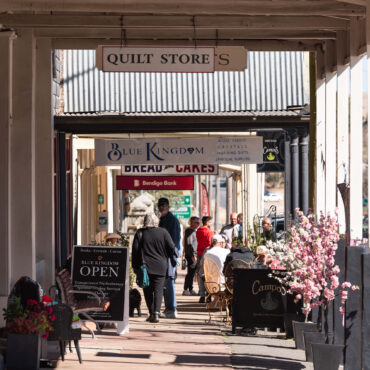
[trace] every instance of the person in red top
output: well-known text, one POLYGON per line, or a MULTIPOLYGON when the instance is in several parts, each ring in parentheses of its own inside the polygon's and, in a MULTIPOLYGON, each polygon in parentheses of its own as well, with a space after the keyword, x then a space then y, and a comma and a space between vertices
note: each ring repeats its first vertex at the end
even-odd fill
POLYGON ((196 232, 197 244, 197 253, 198 259, 199 261, 203 254, 205 249, 211 245, 211 242, 212 236, 216 233, 210 229, 210 227, 212 223, 212 217, 208 216, 204 216, 203 218, 202 216, 202 222, 203 226, 199 227, 196 232))
MULTIPOLYGON (((197 272, 199 272, 200 266, 200 261, 206 248, 208 248, 211 244, 212 236, 216 233, 210 229, 212 222, 212 217, 208 216, 202 217, 202 222, 203 226, 199 227, 196 232, 197 244, 197 272)), ((198 275, 199 281, 199 294, 200 296, 199 303, 205 303, 206 290, 204 284, 204 278, 198 275)))

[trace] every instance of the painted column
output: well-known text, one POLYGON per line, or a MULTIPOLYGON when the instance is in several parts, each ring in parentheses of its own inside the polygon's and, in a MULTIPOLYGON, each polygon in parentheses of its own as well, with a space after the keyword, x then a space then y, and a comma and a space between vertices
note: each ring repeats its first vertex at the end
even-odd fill
POLYGON ((297 216, 295 209, 300 207, 299 202, 299 163, 299 150, 298 146, 299 140, 297 133, 293 134, 290 145, 291 157, 291 212, 294 220, 297 216))
POLYGON ((291 209, 291 167, 290 144, 290 138, 288 134, 285 135, 284 147, 285 169, 285 183, 284 206, 285 228, 286 231, 288 229, 290 225, 289 225, 292 218, 291 209))
POLYGON ((303 133, 303 134, 300 138, 299 146, 300 160, 300 167, 299 165, 300 173, 300 209, 306 214, 309 208, 308 203, 309 177, 308 179, 308 137, 307 133, 303 133))
MULTIPOLYGON (((367 160, 368 166, 367 170, 368 180, 368 201, 369 203, 370 195, 370 155, 369 151, 370 145, 369 123, 370 97, 370 75, 369 70, 370 72, 370 0, 367 0, 366 13, 366 33, 367 55, 367 98, 368 115, 367 119, 368 125, 368 156, 367 160)), ((369 209, 370 207, 368 202, 368 204, 368 216, 369 214, 369 209)))
POLYGON ((11 271, 10 268, 10 211, 11 207, 10 198, 10 133, 11 108, 12 62, 12 53, 14 33, 6 32, 0 34, 0 69, 2 77, 2 87, 0 90, 0 172, 0 230, 0 253, 2 257, 0 260, 0 309, 6 307, 7 297, 10 290, 11 271))
POLYGON ((55 266, 54 201, 54 159, 53 136, 52 93, 51 39, 37 39, 36 62, 36 83, 35 108, 35 176, 36 214, 36 230, 35 234, 36 242, 36 261, 37 271, 36 276, 43 288, 47 290, 50 286, 54 284, 55 266))
MULTIPOLYGON (((349 33, 346 31, 338 31, 337 34, 337 113, 337 181, 338 185, 342 183, 349 184, 349 67, 344 63, 349 54, 349 33)), ((345 213, 345 207, 340 193, 338 189, 337 194, 339 233, 344 234, 346 230, 345 213)))
POLYGON ((317 81, 316 86, 316 202, 315 206, 316 214, 319 215, 321 211, 326 212, 326 192, 322 190, 326 188, 326 179, 325 175, 326 159, 326 94, 325 67, 324 53, 321 46, 317 48, 316 55, 316 77, 317 81))
POLYGON ((350 112, 350 155, 349 159, 350 163, 349 169, 350 195, 350 235, 352 239, 362 238, 363 198, 363 193, 362 189, 363 183, 363 138, 362 105, 362 69, 361 56, 357 56, 360 45, 360 35, 361 29, 359 20, 354 19, 350 21, 350 112))
POLYGON ((337 169, 336 160, 336 152, 337 148, 336 143, 337 101, 337 77, 336 72, 332 72, 336 63, 336 45, 334 41, 326 41, 325 63, 326 67, 326 99, 325 97, 326 105, 326 109, 325 144, 325 156, 326 160, 325 173, 325 206, 326 212, 331 211, 332 215, 336 207, 336 167, 337 169))
POLYGON ((32 278, 36 279, 36 258, 35 235, 36 218, 35 205, 36 200, 35 193, 35 105, 34 97, 35 81, 35 42, 32 29, 18 29, 18 38, 14 41, 13 56, 13 69, 12 73, 13 83, 12 89, 13 109, 13 119, 10 127, 10 161, 11 165, 10 176, 10 238, 11 260, 11 282, 13 285, 19 277, 26 275, 32 278))

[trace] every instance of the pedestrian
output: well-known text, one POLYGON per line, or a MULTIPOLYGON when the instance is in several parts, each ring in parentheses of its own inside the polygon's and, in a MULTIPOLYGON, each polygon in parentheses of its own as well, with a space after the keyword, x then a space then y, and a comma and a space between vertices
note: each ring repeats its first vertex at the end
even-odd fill
POLYGON ((197 246, 196 231, 200 225, 200 221, 199 217, 194 216, 190 218, 189 223, 190 227, 185 230, 183 242, 183 254, 187 262, 187 274, 185 278, 183 295, 187 296, 191 295, 194 296, 198 294, 193 290, 193 285, 194 277, 196 272, 197 256, 197 246))
MULTIPOLYGON (((159 225, 162 228, 166 229, 170 235, 175 246, 175 250, 176 258, 180 257, 181 251, 181 229, 180 224, 178 220, 169 210, 170 207, 168 198, 160 198, 157 203, 158 209, 161 215, 159 225)), ((169 261, 168 271, 168 275, 165 282, 164 291, 164 295, 165 309, 163 313, 161 313, 161 317, 170 318, 177 318, 177 305, 175 291, 176 267, 176 263, 174 267, 169 261)))
POLYGON ((149 316, 146 320, 153 323, 159 322, 159 317, 164 285, 168 270, 168 259, 173 259, 175 252, 175 246, 167 230, 158 227, 159 218, 152 212, 145 215, 144 220, 144 227, 136 232, 132 247, 132 266, 134 270, 138 270, 143 265, 146 267, 149 278, 149 286, 144 288, 144 296, 149 312, 149 316))
POLYGON ((122 239, 120 238, 122 237, 118 234, 114 233, 108 233, 105 239, 105 245, 110 246, 114 246, 118 245, 118 240, 122 239))
POLYGON ((199 298, 199 303, 205 303, 206 290, 204 284, 204 279, 201 278, 200 269, 200 262, 204 252, 207 247, 211 246, 211 242, 212 236, 216 233, 211 230, 212 218, 211 216, 202 216, 202 226, 198 228, 196 232, 197 244, 197 263, 196 270, 198 274, 199 290, 200 300, 199 298))
POLYGON ((239 230, 240 226, 238 223, 238 217, 237 213, 233 212, 230 215, 230 223, 226 225, 221 229, 220 234, 225 234, 228 236, 229 240, 233 240, 235 237, 239 237, 239 230))

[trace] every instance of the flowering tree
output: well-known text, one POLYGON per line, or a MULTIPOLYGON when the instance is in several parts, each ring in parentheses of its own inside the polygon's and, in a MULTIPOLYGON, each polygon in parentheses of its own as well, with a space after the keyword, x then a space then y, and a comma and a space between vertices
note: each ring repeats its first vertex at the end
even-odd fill
MULTIPOLYGON (((296 224, 292 225, 289 231, 290 236, 288 241, 284 246, 285 252, 282 250, 281 245, 270 245, 270 252, 274 258, 278 259, 287 272, 282 276, 276 278, 288 287, 288 292, 296 294, 296 300, 303 300, 304 312, 307 318, 308 313, 315 307, 322 306, 324 310, 325 321, 324 325, 326 337, 328 339, 328 328, 327 317, 329 304, 335 297, 335 291, 339 286, 338 274, 340 270, 334 259, 337 248, 337 244, 339 237, 337 220, 328 213, 326 217, 322 212, 317 222, 315 215, 310 212, 307 217, 299 209, 295 209, 299 220, 296 224)), ((344 282, 341 286, 339 290, 342 305, 340 309, 341 313, 344 314, 344 305, 348 297, 348 289, 359 289, 348 282, 344 282)))

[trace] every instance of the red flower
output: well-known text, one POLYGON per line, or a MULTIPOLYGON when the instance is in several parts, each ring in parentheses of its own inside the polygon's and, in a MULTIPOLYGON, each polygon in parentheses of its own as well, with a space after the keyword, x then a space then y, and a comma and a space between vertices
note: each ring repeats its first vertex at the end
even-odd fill
POLYGON ((42 302, 51 303, 54 301, 47 295, 43 295, 42 298, 42 302))
POLYGON ((51 322, 52 321, 56 321, 54 320, 56 319, 54 314, 53 313, 50 317, 51 322))
POLYGON ((42 338, 48 338, 49 334, 49 332, 46 332, 43 336, 42 334, 42 338))
POLYGON ((28 299, 27 301, 27 305, 29 306, 33 306, 38 304, 38 303, 37 301, 32 299, 28 299))

